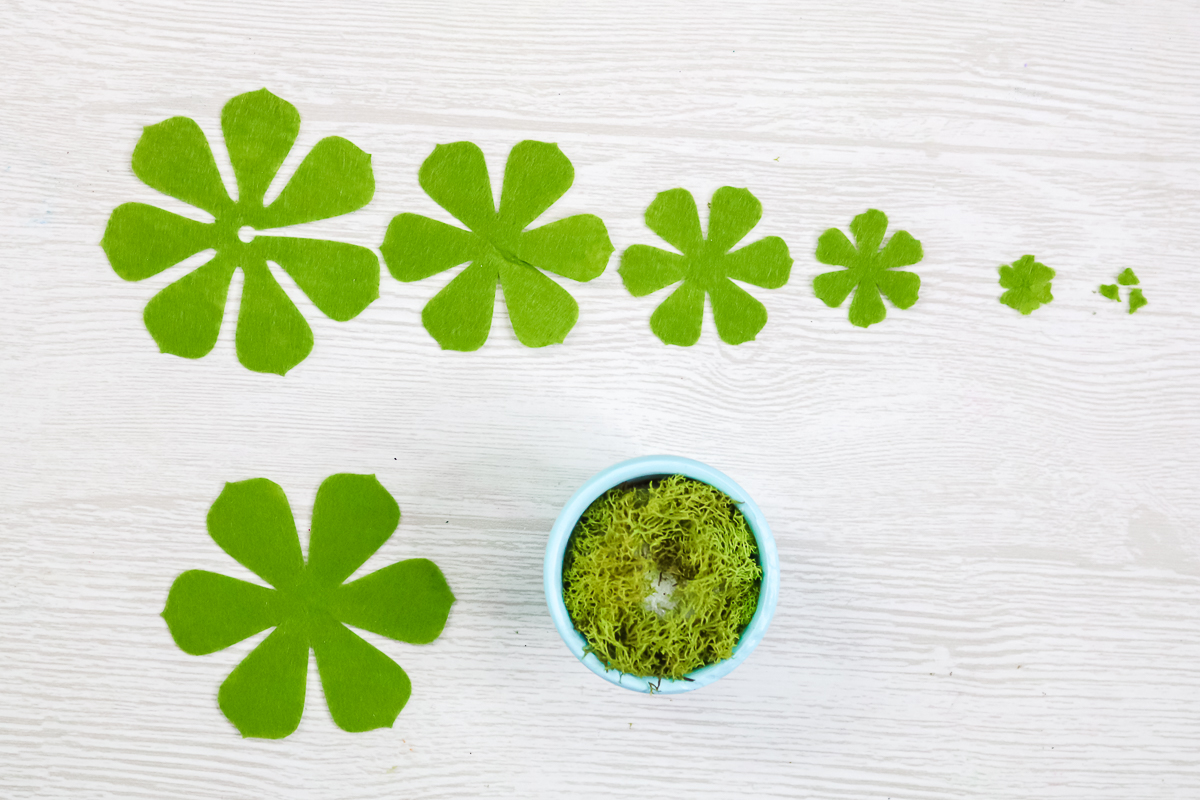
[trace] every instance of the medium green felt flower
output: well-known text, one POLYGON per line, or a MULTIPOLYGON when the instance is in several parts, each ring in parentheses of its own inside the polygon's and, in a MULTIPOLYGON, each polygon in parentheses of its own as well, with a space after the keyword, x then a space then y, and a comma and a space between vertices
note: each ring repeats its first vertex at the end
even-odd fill
POLYGON ((203 570, 185 571, 174 581, 162 614, 177 645, 192 656, 219 651, 271 627, 275 628, 233 671, 219 688, 218 706, 244 737, 283 738, 297 729, 304 708, 310 648, 315 651, 319 676, 333 721, 345 731, 363 731, 392 725, 411 694, 410 679, 399 665, 345 626, 350 625, 396 640, 417 644, 433 642, 443 630, 454 597, 437 565, 426 559, 407 559, 347 583, 343 583, 393 534, 401 516, 396 502, 373 475, 336 474, 326 479, 318 490, 312 514, 308 561, 304 560, 289 502, 280 486, 263 478, 227 483, 207 515, 208 533, 222 549, 274 589, 203 570))
POLYGON ((886 215, 881 211, 870 209, 854 218, 849 227, 856 243, 852 245, 842 230, 831 228, 820 236, 816 251, 816 259, 823 264, 842 266, 847 269, 820 274, 813 281, 814 292, 828 307, 838 307, 853 290, 854 296, 849 308, 849 319, 852 324, 864 328, 884 320, 886 312, 881 293, 897 308, 906 309, 914 305, 918 298, 920 279, 916 274, 895 268, 917 264, 924 257, 921 243, 904 230, 896 232, 881 249, 888 222, 886 215))
POLYGON ((1056 274, 1054 270, 1035 260, 1034 255, 1026 255, 1009 265, 1002 265, 999 269, 1001 287, 1008 289, 999 298, 1000 302, 1026 315, 1054 299, 1051 290, 1051 282, 1056 274))
POLYGON ((734 345, 753 340, 767 323, 767 308, 732 280, 770 289, 782 287, 789 279, 792 260, 784 240, 771 235, 730 253, 730 249, 750 233, 762 217, 762 205, 749 190, 725 186, 717 190, 712 197, 707 238, 702 234, 696 202, 688 190, 678 188, 659 193, 644 214, 647 226, 683 255, 647 245, 632 245, 623 252, 619 272, 628 291, 638 298, 683 281, 655 310, 650 319, 651 330, 666 344, 689 346, 699 341, 703 319, 705 295, 710 297, 717 331, 723 341, 734 345))
POLYGON ((578 319, 578 305, 570 294, 541 271, 545 270, 569 279, 587 282, 602 274, 613 249, 603 222, 591 213, 572 216, 529 230, 524 230, 570 189, 574 179, 573 166, 557 145, 527 140, 512 147, 505 170, 499 210, 495 205, 483 152, 470 141, 439 145, 420 167, 419 183, 429 196, 471 230, 467 230, 415 214, 403 213, 393 218, 380 249, 391 274, 400 281, 417 281, 470 261, 470 265, 430 300, 421 313, 426 328, 443 349, 467 351, 479 349, 489 337, 498 282, 502 286, 514 333, 525 346, 539 347, 562 342, 578 319))
POLYGON ((355 317, 378 297, 379 264, 371 249, 334 241, 257 235, 247 243, 238 235, 241 228, 272 229, 338 216, 364 207, 374 195, 374 181, 369 155, 342 137, 327 137, 317 142, 275 200, 264 207, 264 194, 291 149, 299 131, 300 115, 292 105, 264 89, 236 96, 223 107, 221 124, 237 183, 237 201, 229 198, 205 135, 193 119, 178 116, 145 128, 132 155, 133 172, 148 186, 212 214, 213 223, 200 222, 142 203, 126 203, 113 210, 101 243, 116 274, 129 281, 144 280, 206 249, 216 250, 211 260, 167 286, 150 300, 143 313, 146 326, 162 352, 197 359, 209 353, 216 343, 234 270, 242 269, 244 281, 236 331, 236 351, 241 364, 254 371, 284 374, 308 356, 314 342, 310 326, 270 272, 266 261, 277 263, 324 314, 341 322, 355 317))

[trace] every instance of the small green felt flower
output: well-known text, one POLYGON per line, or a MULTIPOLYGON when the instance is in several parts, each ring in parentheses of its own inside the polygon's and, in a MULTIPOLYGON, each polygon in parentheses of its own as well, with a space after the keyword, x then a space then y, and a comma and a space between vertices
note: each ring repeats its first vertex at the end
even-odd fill
POLYGON ((304 559, 289 502, 280 486, 263 478, 227 483, 207 515, 208 533, 224 551, 275 589, 202 570, 185 571, 174 581, 162 614, 177 645, 192 656, 216 652, 274 626, 274 630, 232 671, 218 692, 218 706, 244 737, 283 738, 297 729, 304 708, 310 647, 314 652, 327 705, 336 724, 347 732, 391 727, 412 692, 409 678, 400 666, 345 626, 350 625, 396 640, 417 644, 432 642, 442 633, 454 597, 436 564, 420 557, 395 563, 348 583, 343 583, 393 534, 401 516, 396 502, 373 475, 336 474, 326 479, 318 490, 312 515, 308 560, 304 559))
POLYGON ((1007 290, 999 298, 1000 302, 1018 311, 1023 315, 1027 315, 1044 304, 1048 304, 1054 299, 1051 290, 1051 282, 1056 274, 1054 270, 1035 260, 1034 255, 1025 255, 1010 265, 1002 265, 999 269, 999 284, 1007 290))
POLYGON ((683 255, 647 245, 631 245, 622 255, 619 272, 628 291, 638 298, 683 281, 657 308, 650 317, 651 330, 667 345, 691 346, 700 338, 706 293, 711 299, 714 321, 721 340, 734 345, 753 340, 767 323, 767 308, 732 280, 742 281, 765 289, 781 288, 789 279, 792 260, 784 240, 771 235, 730 253, 730 249, 750 233, 762 217, 762 205, 749 190, 725 186, 717 190, 712 197, 707 238, 702 233, 695 199, 686 189, 678 188, 659 193, 644 214, 647 226, 683 255))
MULTIPOLYGON (((1120 302, 1120 291, 1119 286, 1137 286, 1141 283, 1132 268, 1126 268, 1117 276, 1117 284, 1101 285, 1098 290, 1101 295, 1111 300, 1120 302)), ((1129 302, 1128 314, 1133 314, 1148 303, 1141 288, 1132 288, 1128 294, 1129 302)))
POLYGON ((814 292, 828 307, 838 307, 853 290, 854 296, 849 308, 849 319, 852 324, 864 328, 884 320, 887 314, 880 292, 897 308, 908 309, 918 300, 920 277, 913 273, 895 268, 917 264, 924 257, 921 243, 904 230, 896 232, 881 249, 888 222, 886 215, 881 211, 871 209, 853 219, 850 228, 856 244, 852 244, 840 229, 830 228, 819 237, 815 257, 820 263, 847 267, 843 270, 819 274, 813 281, 814 292))
POLYGON ((205 135, 193 119, 178 116, 145 128, 132 155, 133 172, 148 186, 212 214, 214 222, 202 223, 143 203, 126 203, 113 210, 101 243, 115 272, 125 280, 138 281, 151 277, 201 251, 215 249, 213 259, 167 286, 150 300, 144 311, 144 323, 162 352, 195 359, 208 354, 216 343, 234 270, 242 269, 244 281, 236 331, 238 361, 251 370, 283 375, 310 353, 314 339, 309 325, 266 266, 268 260, 282 267, 323 314, 341 322, 355 317, 378 297, 379 264, 371 249, 334 241, 257 235, 247 243, 238 235, 241 228, 272 229, 343 215, 365 206, 373 196, 374 182, 369 155, 342 137, 327 137, 317 142, 275 200, 264 207, 264 194, 291 149, 299 130, 300 116, 293 106, 265 89, 236 96, 224 106, 220 123, 237 182, 237 201, 227 194, 205 135))
POLYGON ((470 265, 428 302, 421 313, 424 326, 444 350, 473 351, 483 346, 490 332, 498 281, 503 288, 513 330, 519 341, 530 348, 561 343, 578 320, 578 305, 571 295, 541 270, 584 283, 603 273, 613 249, 603 222, 592 214, 574 215, 531 230, 524 230, 570 189, 574 179, 573 165, 555 144, 525 140, 512 148, 505 169, 499 209, 495 206, 487 167, 481 148, 467 141, 437 146, 418 172, 420 185, 432 199, 471 230, 464 229, 415 214, 404 213, 393 218, 380 248, 391 275, 403 282, 417 281, 470 261, 470 265))

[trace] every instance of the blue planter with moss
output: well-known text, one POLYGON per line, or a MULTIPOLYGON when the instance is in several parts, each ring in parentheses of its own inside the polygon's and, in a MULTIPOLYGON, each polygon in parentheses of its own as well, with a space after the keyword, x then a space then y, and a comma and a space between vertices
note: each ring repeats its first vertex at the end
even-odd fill
MULTIPOLYGON (((564 507, 554 524, 547 545, 544 566, 544 588, 550 613, 557 629, 570 650, 589 670, 612 683, 638 692, 672 694, 695 690, 728 674, 747 658, 765 634, 777 604, 779 580, 778 554, 769 527, 760 509, 739 485, 719 471, 694 460, 673 456, 646 456, 619 463, 594 476, 577 491, 564 507), (761 575, 757 583, 757 596, 752 615, 739 634, 728 656, 683 674, 680 666, 677 680, 666 676, 632 674, 606 664, 598 655, 600 645, 589 649, 589 641, 575 626, 564 595, 564 562, 570 572, 574 556, 572 536, 580 526, 581 519, 592 520, 599 511, 589 509, 612 490, 628 487, 661 487, 673 485, 669 476, 679 476, 708 486, 695 488, 714 497, 719 495, 706 488, 711 487, 724 494, 731 503, 729 515, 745 537, 746 529, 753 537, 753 559, 761 575)), ((656 610, 650 606, 659 617, 672 612, 656 610)), ((629 586, 619 588, 628 595, 629 586)), ((678 597, 680 592, 672 592, 670 597, 678 597)))

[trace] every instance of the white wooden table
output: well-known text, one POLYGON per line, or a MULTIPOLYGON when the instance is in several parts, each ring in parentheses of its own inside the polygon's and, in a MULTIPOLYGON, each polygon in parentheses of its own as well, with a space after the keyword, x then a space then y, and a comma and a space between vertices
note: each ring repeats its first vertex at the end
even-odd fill
POLYGON ((59 4, 8 0, 0 10, 0 795, 13 798, 750 797, 859 798, 1195 798, 1200 796, 1200 190, 1200 7, 1190 2, 913 2, 581 4, 538 0, 509 4, 245 2, 59 4), (308 226, 303 232, 377 247, 392 216, 405 210, 447 219, 417 185, 417 168, 436 143, 470 139, 485 149, 495 178, 510 146, 525 138, 558 142, 576 166, 575 186, 551 214, 600 213, 618 250, 602 278, 569 286, 582 312, 565 345, 530 351, 516 343, 501 302, 488 345, 472 354, 442 352, 420 325, 420 308, 453 274, 407 285, 384 275, 380 299, 352 323, 333 323, 297 297, 316 334, 313 355, 285 378, 248 372, 235 361, 231 311, 214 354, 195 362, 159 354, 140 320, 145 302, 178 273, 125 284, 97 246, 112 208, 133 199, 181 209, 135 179, 128 162, 142 127, 179 114, 198 120, 231 182, 218 116, 228 97, 265 86, 298 106, 304 123, 284 175, 320 137, 340 134, 372 154, 378 190, 364 211, 308 226), (303 532, 318 482, 338 471, 376 473, 403 509, 401 529, 365 569, 419 554, 440 564, 458 597, 442 639, 421 648, 366 636, 409 671, 415 691, 393 729, 348 735, 332 723, 313 672, 300 730, 281 741, 242 740, 216 707, 216 687, 261 636, 206 658, 180 652, 159 615, 173 578, 190 567, 249 576, 207 538, 204 514, 226 480, 268 476, 288 491, 303 532), (570 656, 550 623, 540 586, 544 540, 561 504, 591 474, 624 458, 663 451, 701 459, 748 488, 774 527, 782 563, 782 594, 772 630, 747 663, 712 687, 674 698, 640 696, 598 680, 570 656), (721 185, 749 186, 766 208, 755 236, 782 235, 797 262, 785 289, 756 292, 771 314, 760 340, 733 348, 718 341, 710 316, 696 347, 664 348, 646 325, 658 298, 630 298, 615 271, 624 246, 656 242, 641 216, 656 192, 683 185, 704 201, 721 185), (873 206, 925 244, 920 302, 863 331, 813 296, 816 237, 873 206), (1053 303, 1024 318, 998 303, 997 267, 1028 252, 1057 270, 1053 303), (1151 304, 1132 317, 1095 291, 1131 265, 1151 304))

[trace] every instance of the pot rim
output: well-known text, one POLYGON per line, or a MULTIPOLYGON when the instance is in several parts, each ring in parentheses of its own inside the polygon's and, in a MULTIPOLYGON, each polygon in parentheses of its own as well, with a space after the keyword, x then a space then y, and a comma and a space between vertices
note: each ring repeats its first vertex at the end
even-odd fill
POLYGON ((777 549, 769 527, 760 509, 739 485, 723 473, 699 461, 672 455, 651 455, 627 460, 602 470, 581 486, 564 506, 551 529, 545 553, 543 579, 546 601, 556 628, 570 651, 591 671, 613 684, 642 693, 676 694, 701 688, 727 675, 747 658, 765 635, 777 604, 779 585, 779 570, 777 549), (562 574, 564 555, 571 535, 579 519, 592 503, 610 489, 628 481, 677 473, 713 486, 729 496, 744 516, 757 544, 763 573, 757 608, 729 658, 691 672, 683 679, 649 679, 606 668, 594 654, 585 652, 586 641, 573 625, 563 599, 562 574))

